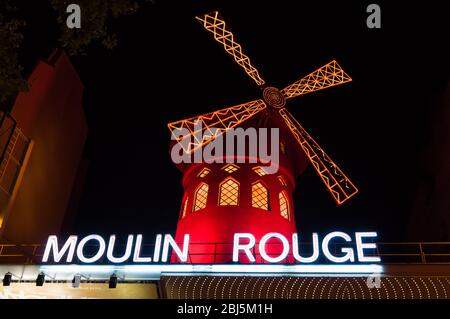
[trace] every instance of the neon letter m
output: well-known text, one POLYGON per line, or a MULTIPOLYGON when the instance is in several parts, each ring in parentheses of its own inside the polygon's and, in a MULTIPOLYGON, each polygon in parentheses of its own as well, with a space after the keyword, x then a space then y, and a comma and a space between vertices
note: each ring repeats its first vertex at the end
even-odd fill
POLYGON ((72 262, 77 242, 77 236, 69 236, 69 237, 61 249, 62 250, 58 250, 58 240, 56 236, 52 235, 48 239, 43 257, 42 262, 47 262, 51 251, 53 254, 53 261, 56 263, 60 262, 67 250, 69 250, 67 257, 66 262, 72 262))

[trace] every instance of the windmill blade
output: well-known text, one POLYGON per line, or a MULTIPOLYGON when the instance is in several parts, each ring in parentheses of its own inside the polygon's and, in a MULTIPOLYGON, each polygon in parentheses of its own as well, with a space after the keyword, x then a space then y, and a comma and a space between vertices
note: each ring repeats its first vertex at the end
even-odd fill
POLYGON ((174 122, 168 124, 168 128, 171 130, 172 134, 177 141, 180 142, 185 138, 189 137, 190 141, 187 146, 181 143, 184 151, 188 154, 190 154, 212 141, 216 138, 230 129, 236 127, 267 107, 263 100, 259 99, 246 103, 227 108, 213 112, 174 122), (178 133, 182 133, 182 135, 176 134, 178 133), (186 132, 186 134, 181 132, 186 132))
POLYGON ((340 205, 353 196, 358 192, 358 190, 342 171, 315 141, 303 128, 297 120, 284 108, 278 111, 285 121, 287 125, 314 167, 314 168, 325 184, 328 190, 338 205, 340 205))
POLYGON ((265 85, 265 82, 260 76, 257 69, 251 64, 249 57, 244 54, 240 45, 236 41, 235 43, 234 37, 230 30, 227 29, 225 21, 220 17, 218 12, 216 11, 211 13, 196 17, 196 19, 200 21, 205 29, 210 32, 214 35, 215 40, 222 44, 227 53, 231 55, 234 59, 255 82, 259 86, 265 85))
POLYGON ((325 65, 301 79, 281 90, 281 92, 287 99, 324 89, 349 82, 353 81, 344 71, 335 60, 334 60, 329 63, 325 65))

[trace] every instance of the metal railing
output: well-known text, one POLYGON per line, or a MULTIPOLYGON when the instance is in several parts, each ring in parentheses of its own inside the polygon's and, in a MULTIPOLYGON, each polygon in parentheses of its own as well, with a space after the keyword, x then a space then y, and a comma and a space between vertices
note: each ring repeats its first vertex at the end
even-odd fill
POLYGON ((450 242, 381 242, 377 244, 378 255, 382 258, 381 259, 390 263, 410 263, 433 264, 450 264, 450 242), (402 251, 395 250, 399 247, 401 247, 402 251))
MULTIPOLYGON (((377 250, 371 254, 366 252, 365 256, 380 256, 382 264, 450 264, 450 242, 379 242, 377 245, 377 250)), ((232 243, 190 243, 189 248, 188 263, 202 264, 221 263, 232 263, 232 243)), ((43 256, 44 245, 38 244, 27 244, 23 245, 5 244, 0 244, 0 264, 14 263, 23 264, 40 264, 43 256)), ((301 255, 306 257, 310 255, 312 250, 312 243, 299 243, 299 250, 301 255)), ((281 250, 281 245, 277 244, 266 244, 267 251, 271 254, 277 255, 281 250)), ((143 245, 141 250, 145 257, 152 257, 155 245, 143 245)), ((342 255, 341 248, 346 247, 352 247, 341 243, 335 245, 330 249, 336 257, 342 255)), ((95 255, 98 246, 94 245, 86 245, 84 252, 86 257, 95 255)), ((257 263, 265 263, 257 249, 253 248, 252 252, 255 257, 257 263)), ((290 252, 282 263, 297 263, 294 259, 292 252, 290 252)), ((116 245, 115 249, 117 255, 123 253, 125 245, 116 245)), ((107 263, 106 259, 100 259, 98 263, 107 263)), ((177 262, 176 258, 172 255, 171 262, 177 262)), ((240 260, 245 261, 245 257, 242 253, 240 260)), ((317 263, 321 262, 320 257, 317 263)))
POLYGON ((27 264, 25 265, 34 264, 38 264, 42 258, 42 254, 38 252, 42 245, 38 244, 14 245, 16 244, 0 244, 0 264, 12 263, 27 264))
POLYGON ((30 139, 25 136, 18 126, 14 118, 8 113, 0 112, 0 227, 5 214, 5 211, 10 201, 12 195, 28 149, 30 144, 30 139))

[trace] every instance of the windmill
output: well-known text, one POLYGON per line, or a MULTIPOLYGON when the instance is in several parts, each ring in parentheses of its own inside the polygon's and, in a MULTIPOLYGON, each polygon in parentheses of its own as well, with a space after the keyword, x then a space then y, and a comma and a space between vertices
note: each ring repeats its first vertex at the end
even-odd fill
MULTIPOLYGON (((203 26, 257 85, 262 91, 262 98, 209 113, 170 123, 168 127, 172 133, 178 130, 188 130, 191 136, 191 142, 182 148, 186 153, 191 154, 202 148, 227 131, 253 119, 258 115, 275 115, 280 118, 284 127, 312 165, 336 203, 340 205, 356 194, 359 190, 285 107, 288 100, 303 95, 349 82, 352 80, 334 60, 316 70, 281 90, 268 86, 236 40, 218 11, 195 17, 203 26), (197 124, 202 123, 199 130, 197 124)), ((221 231, 222 226, 217 224, 217 219, 204 220, 197 214, 196 220, 184 221, 189 212, 195 212, 205 209, 214 214, 225 205, 229 210, 219 218, 220 222, 226 222, 223 218, 236 213, 239 199, 245 200, 246 192, 239 193, 240 181, 231 177, 207 183, 201 180, 206 178, 212 168, 201 167, 192 175, 193 168, 185 171, 183 181, 185 192, 177 232, 177 239, 184 233, 201 233, 211 229, 215 229, 211 236, 200 236, 203 240, 216 242, 228 240, 228 237, 218 237, 217 233, 221 231), (207 196, 212 191, 219 191, 219 201, 215 203, 215 195, 211 199, 207 196), (214 207, 208 209, 208 202, 214 207), (216 181, 219 185, 214 185, 216 181)), ((270 210, 270 201, 276 200, 277 204, 271 207, 287 220, 292 222, 288 209, 291 201, 288 194, 283 195, 283 191, 276 191, 280 196, 273 195, 274 191, 263 184, 273 184, 275 179, 268 181, 256 181, 247 186, 252 192, 247 201, 252 203, 250 207, 270 210), (262 202, 267 206, 258 204, 264 196, 268 198, 262 202)), ((232 175, 239 167, 227 165, 221 169, 232 175)), ((282 226, 286 233, 295 231, 295 226, 282 226)), ((287 187, 284 177, 278 175, 278 180, 287 187)), ((265 224, 275 225, 277 220, 266 220, 265 224)), ((246 222, 247 223, 267 217, 254 217, 246 222)), ((181 142, 182 137, 173 135, 177 142, 181 142)), ((239 225, 235 227, 235 231, 244 229, 239 225)), ((241 212, 235 218, 241 218, 245 214, 241 212)), ((253 171, 258 172, 259 167, 254 167, 253 171)), ((229 222, 233 222, 230 216, 229 222)))

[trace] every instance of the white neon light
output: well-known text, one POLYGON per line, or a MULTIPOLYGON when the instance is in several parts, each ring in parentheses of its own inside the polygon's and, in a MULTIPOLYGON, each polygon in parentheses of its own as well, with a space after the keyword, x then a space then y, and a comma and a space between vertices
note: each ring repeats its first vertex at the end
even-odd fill
POLYGON ((142 243, 142 234, 140 234, 136 236, 136 247, 134 252, 133 261, 133 262, 140 263, 148 263, 152 261, 153 260, 149 257, 141 257, 140 255, 142 243))
POLYGON ((362 241, 362 237, 377 237, 377 233, 375 232, 356 232, 355 235, 358 259, 361 262, 379 262, 381 261, 380 257, 376 256, 365 256, 363 250, 366 249, 376 249, 376 244, 374 243, 363 243, 362 241))
POLYGON ((292 241, 294 258, 301 263, 312 263, 316 261, 318 259, 319 255, 319 242, 318 235, 317 233, 313 233, 313 254, 309 257, 304 257, 299 254, 298 236, 297 234, 293 234, 292 241))
POLYGON ((161 246, 162 239, 162 235, 160 234, 159 233, 156 237, 154 253, 153 260, 155 262, 159 262, 161 246))
POLYGON ((68 274, 75 273, 81 273, 85 274, 96 273, 111 273, 118 269, 118 267, 111 265, 46 265, 40 267, 40 270, 45 272, 46 270, 49 274, 56 273, 63 273, 61 274, 70 273, 68 274))
POLYGON ((49 258, 51 250, 53 254, 54 262, 60 262, 60 261, 68 249, 68 254, 66 262, 72 262, 75 250, 78 237, 73 235, 69 237, 61 249, 62 250, 58 250, 58 241, 57 236, 53 235, 49 237, 45 249, 42 261, 47 262, 49 258))
POLYGON ((106 248, 106 244, 104 240, 101 236, 97 235, 89 235, 82 239, 79 243, 77 249, 77 256, 80 261, 84 263, 93 263, 97 261, 102 257, 104 253, 106 248), (83 253, 83 249, 86 243, 91 240, 96 240, 99 244, 98 250, 96 254, 92 257, 88 258, 85 257, 83 253))
POLYGON ((322 243, 322 249, 325 256, 331 261, 338 263, 342 263, 348 261, 354 262, 354 254, 353 249, 349 248, 342 248, 341 251, 346 254, 345 255, 341 257, 337 257, 331 254, 329 250, 329 242, 336 237, 338 237, 342 238, 347 242, 351 242, 351 237, 347 234, 343 232, 339 232, 335 231, 337 232, 332 232, 325 236, 322 243))
MULTIPOLYGON (((125 252, 119 257, 113 255, 116 239, 115 235, 110 236, 107 248, 105 239, 99 235, 94 234, 83 238, 78 242, 78 236, 70 236, 59 249, 57 236, 49 236, 42 260, 45 263, 50 261, 55 263, 64 262, 68 263, 72 262, 75 253, 81 263, 93 263, 101 259, 106 252, 106 259, 112 263, 156 263, 169 261, 170 249, 181 262, 188 262, 190 238, 189 234, 184 234, 184 240, 181 247, 177 244, 172 236, 168 234, 164 235, 158 234, 156 238, 153 257, 141 257, 143 237, 141 234, 128 236, 125 252), (93 240, 98 242, 97 253, 91 257, 85 257, 84 250, 86 243, 93 240)), ((355 232, 355 241, 356 251, 348 246, 352 241, 352 237, 343 232, 335 231, 326 235, 320 245, 318 233, 312 233, 313 251, 311 256, 304 257, 299 249, 298 236, 297 232, 292 234, 292 242, 283 235, 275 232, 268 233, 262 236, 258 244, 258 250, 262 260, 269 263, 277 263, 285 259, 291 250, 291 242, 293 258, 301 264, 315 262, 319 257, 321 250, 326 258, 330 261, 336 263, 355 262, 355 252, 359 262, 381 262, 380 258, 376 256, 365 256, 364 249, 376 249, 376 243, 363 243, 364 237, 377 237, 377 232, 355 232), (278 256, 270 256, 267 252, 267 243, 272 239, 281 240, 282 250, 278 256), (336 238, 341 238, 349 244, 338 252, 344 255, 339 257, 330 251, 331 242, 336 238)), ((243 262, 238 258, 246 256, 252 264, 256 261, 254 254, 256 238, 252 233, 236 233, 233 240, 232 261, 237 262, 243 262)))
POLYGON ((250 262, 255 262, 255 258, 252 253, 251 250, 255 245, 256 241, 255 238, 252 234, 248 233, 237 233, 234 235, 233 250, 233 255, 232 259, 235 263, 239 261, 239 251, 242 250, 246 255, 250 262), (241 244, 239 239, 243 239, 244 238, 248 239, 248 243, 246 244, 241 244))
POLYGON ((120 273, 126 278, 133 278, 137 275, 141 278, 146 278, 153 279, 158 278, 162 275, 180 275, 184 276, 204 274, 243 275, 279 275, 283 274, 290 275, 341 275, 345 274, 350 275, 355 275, 383 273, 383 265, 368 264, 362 265, 268 265, 224 265, 220 264, 204 265, 197 265, 187 264, 183 265, 172 264, 170 265, 129 265, 121 266, 99 265, 55 265, 41 266, 39 270, 53 275, 57 278, 73 278, 73 275, 78 273, 85 274, 89 274, 92 278, 96 275, 106 277, 115 272, 120 273))
POLYGON ((261 238, 259 245, 259 251, 263 259, 271 263, 276 263, 281 261, 285 259, 287 256, 289 252, 289 243, 285 236, 282 235, 278 233, 268 233, 261 238), (267 241, 271 239, 271 238, 275 238, 279 239, 282 243, 283 249, 282 253, 277 257, 272 257, 268 255, 265 248, 266 246, 267 241))
POLYGON ((170 245, 177 256, 181 261, 182 262, 187 262, 188 258, 189 238, 189 234, 185 234, 183 244, 183 248, 182 252, 178 245, 172 237, 171 235, 166 234, 165 237, 163 247, 162 258, 162 262, 167 262, 168 258, 169 251, 169 247, 170 245))
POLYGON ((115 263, 122 263, 126 261, 130 258, 133 245, 134 237, 133 235, 129 235, 127 241, 125 252, 123 256, 121 257, 114 257, 113 253, 116 237, 115 235, 111 235, 109 241, 107 252, 107 258, 110 262, 115 263))

